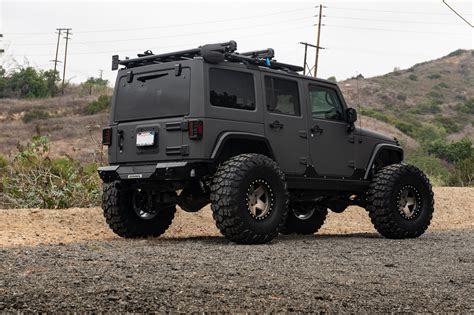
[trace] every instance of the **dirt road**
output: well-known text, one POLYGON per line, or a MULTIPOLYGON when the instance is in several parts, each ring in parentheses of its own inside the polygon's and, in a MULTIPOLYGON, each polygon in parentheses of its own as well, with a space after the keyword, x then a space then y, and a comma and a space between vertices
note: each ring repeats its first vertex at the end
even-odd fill
POLYGON ((0 311, 30 310, 35 311, 101 311, 293 311, 364 312, 474 312, 474 245, 473 189, 439 188, 435 190, 436 208, 433 224, 428 233, 416 240, 386 240, 376 234, 363 210, 355 208, 343 214, 332 214, 320 234, 312 236, 281 236, 269 245, 241 246, 230 243, 218 234, 208 211, 196 214, 180 213, 174 225, 165 238, 145 240, 123 240, 114 236, 104 226, 99 209, 37 210, 0 210, 0 311))

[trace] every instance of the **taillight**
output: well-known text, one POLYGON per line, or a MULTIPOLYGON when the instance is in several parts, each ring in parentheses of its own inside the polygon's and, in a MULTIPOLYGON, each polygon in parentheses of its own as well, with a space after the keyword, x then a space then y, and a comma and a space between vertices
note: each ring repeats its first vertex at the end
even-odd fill
POLYGON ((203 133, 203 121, 199 120, 191 120, 189 121, 188 122, 188 134, 190 139, 198 140, 202 139, 203 133))
POLYGON ((110 146, 112 142, 112 129, 110 128, 104 128, 102 131, 102 144, 105 145, 110 146))

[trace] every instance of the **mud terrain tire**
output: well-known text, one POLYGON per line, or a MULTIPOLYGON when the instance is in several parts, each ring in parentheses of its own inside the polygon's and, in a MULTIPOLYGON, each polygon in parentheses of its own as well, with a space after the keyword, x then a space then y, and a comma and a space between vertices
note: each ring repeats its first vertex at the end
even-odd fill
POLYGON ((431 221, 434 209, 434 198, 431 186, 428 179, 421 170, 412 165, 400 164, 394 164, 385 167, 375 174, 369 187, 367 194, 367 208, 372 222, 377 231, 386 238, 398 239, 409 238, 415 238, 423 234, 428 227, 431 221))
POLYGON ((103 189, 102 206, 106 220, 113 232, 122 237, 129 238, 157 237, 163 234, 171 224, 176 211, 175 205, 168 205, 157 210, 156 214, 151 219, 143 219, 134 211, 133 196, 133 189, 129 189, 119 181, 114 181, 110 183, 104 183, 103 189))
POLYGON ((220 165, 212 181, 211 188, 211 206, 218 229, 231 241, 241 244, 259 244, 268 242, 274 238, 285 225, 288 212, 288 198, 287 187, 284 174, 273 160, 266 156, 258 154, 242 154, 231 158, 220 165))

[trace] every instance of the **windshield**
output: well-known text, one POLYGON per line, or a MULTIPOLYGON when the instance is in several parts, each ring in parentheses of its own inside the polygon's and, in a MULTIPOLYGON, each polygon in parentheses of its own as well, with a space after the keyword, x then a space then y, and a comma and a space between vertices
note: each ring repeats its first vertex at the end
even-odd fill
POLYGON ((180 75, 176 77, 174 69, 163 70, 139 73, 132 75, 131 80, 125 75, 120 77, 117 88, 114 111, 114 121, 128 121, 167 117, 178 116, 183 116, 189 114, 190 92, 190 68, 183 68, 180 75))

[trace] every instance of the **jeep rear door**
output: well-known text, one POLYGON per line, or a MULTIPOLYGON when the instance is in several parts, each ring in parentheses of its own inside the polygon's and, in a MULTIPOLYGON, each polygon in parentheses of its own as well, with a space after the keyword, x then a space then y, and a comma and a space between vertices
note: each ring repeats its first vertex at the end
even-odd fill
POLYGON ((182 124, 184 120, 184 116, 189 114, 190 100, 190 82, 191 70, 188 66, 177 69, 172 63, 162 65, 153 65, 123 70, 117 79, 115 96, 113 102, 113 119, 116 130, 115 134, 116 162, 120 163, 129 162, 142 162, 162 160, 176 160, 187 154, 186 148, 182 146, 183 142, 182 124))
POLYGON ((302 114, 303 108, 300 87, 297 80, 291 79, 287 77, 275 75, 263 75, 263 82, 265 89, 265 100, 266 112, 264 121, 265 125, 265 134, 270 143, 275 158, 281 169, 287 174, 295 174, 300 175, 305 172, 308 158, 307 131, 307 122, 302 114))
POLYGON ((347 125, 345 118, 345 105, 343 102, 342 96, 337 88, 329 84, 319 83, 310 83, 305 86, 306 90, 306 98, 308 105, 309 144, 312 163, 318 175, 335 177, 338 178, 351 176, 355 168, 355 141, 353 133, 348 132, 347 125))

